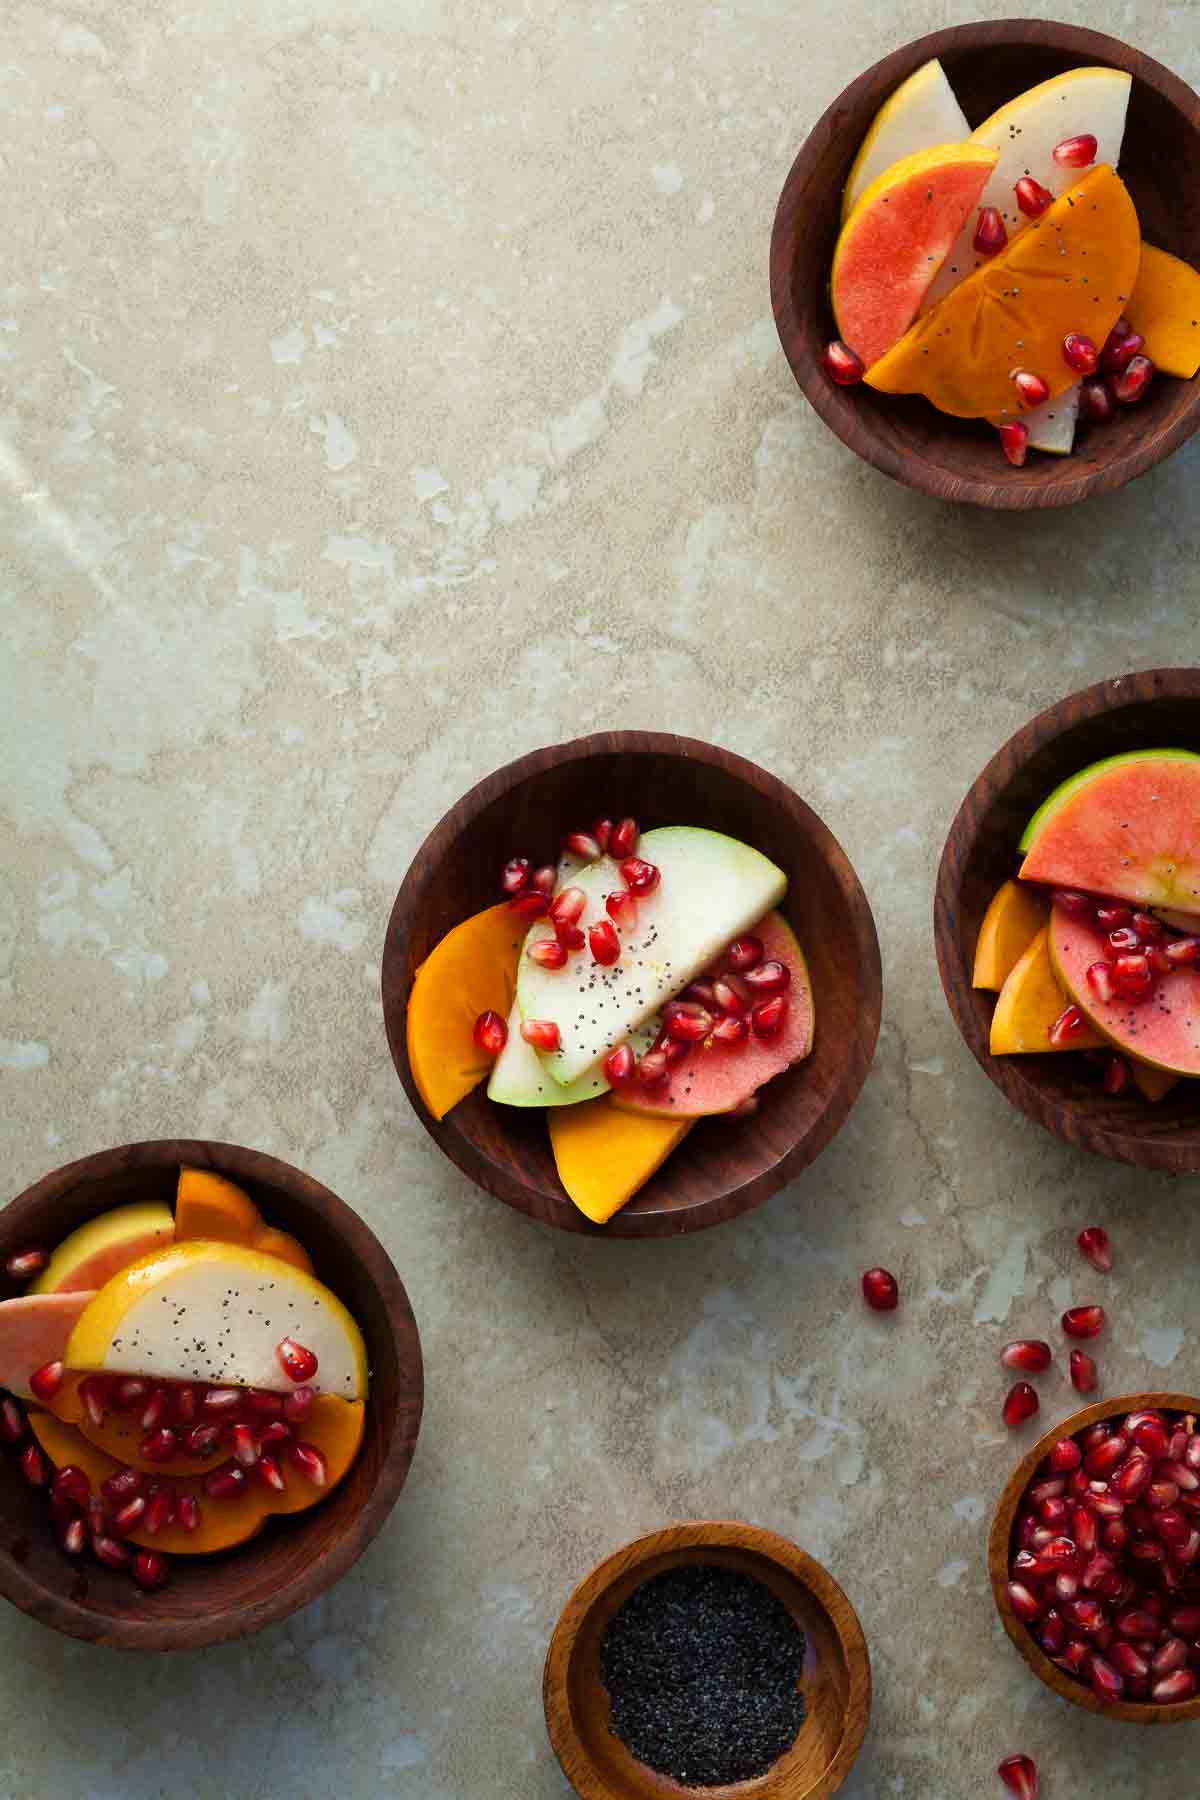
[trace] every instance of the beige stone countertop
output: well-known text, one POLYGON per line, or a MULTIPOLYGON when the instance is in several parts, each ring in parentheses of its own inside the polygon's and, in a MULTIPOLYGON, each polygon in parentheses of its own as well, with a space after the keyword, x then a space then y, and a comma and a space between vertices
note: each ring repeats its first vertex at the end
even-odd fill
MULTIPOLYGON (((876 1709, 846 1800, 984 1800, 1000 1755, 1024 1748, 1042 1764, 1045 1800, 1195 1794, 1195 1730, 1147 1733, 1068 1709, 1032 1679, 1000 1631, 985 1576, 985 1526, 1021 1442, 1001 1426, 998 1345, 1013 1334, 1051 1335, 1065 1303, 1103 1297, 1113 1321, 1100 1349, 1105 1390, 1196 1385, 1197 1186, 1076 1155, 1011 1111, 970 1059, 944 1006, 932 951, 931 882, 954 808, 992 750, 1039 706, 1102 675, 1197 657, 1200 442, 1112 500, 1053 516, 989 516, 924 501, 855 461, 802 401, 776 342, 765 276, 771 213, 803 134, 867 58, 960 15, 930 0, 851 0, 837 9, 770 0, 8 0, 0 58, 5 127, 0 188, 0 1076, 7 1193, 86 1151, 141 1137, 206 1134, 275 1152, 326 1181, 369 1220, 400 1266, 424 1334, 428 1407, 411 1479, 385 1531, 348 1579, 310 1610, 238 1647, 138 1660, 73 1644, 5 1607, 0 1618, 0 1795, 154 1800, 163 1795, 561 1800, 567 1790, 543 1734, 540 1681, 547 1639, 568 1589, 621 1540, 678 1517, 743 1516, 790 1534, 831 1568, 858 1607, 874 1656, 876 1709), (384 926, 397 885, 426 829, 478 777, 526 749, 589 729, 666 727, 729 745, 793 783, 842 839, 869 893, 882 939, 886 1005, 876 1065, 846 1129, 806 1175, 744 1222, 675 1242, 603 1242, 542 1231, 467 1184, 426 1138, 391 1069, 377 996, 384 926), (866 1313, 857 1276, 876 1260, 897 1268, 906 1300, 894 1320, 866 1313), (1107 1225, 1120 1261, 1101 1287, 1072 1245, 1084 1223, 1107 1225)), ((1200 85, 1194 4, 1056 5, 1057 12, 1128 36, 1200 85)), ((1062 1374, 1042 1384, 1046 1419, 1071 1406, 1062 1374)))

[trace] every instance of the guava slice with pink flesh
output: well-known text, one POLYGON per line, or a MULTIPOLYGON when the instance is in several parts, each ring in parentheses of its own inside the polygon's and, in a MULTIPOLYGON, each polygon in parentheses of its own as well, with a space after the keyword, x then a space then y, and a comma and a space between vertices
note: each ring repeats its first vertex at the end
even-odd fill
POLYGON ((0 1303, 0 1387, 24 1398, 31 1398, 28 1377, 48 1362, 63 1359, 72 1330, 96 1292, 92 1290, 18 1296, 0 1303))
POLYGON ((1089 766, 1056 789, 1031 820, 1019 846, 1025 853, 1020 879, 1075 889, 1149 908, 1166 908, 1192 913, 1200 911, 1200 756, 1185 750, 1165 749, 1123 754, 1089 766))
MULTIPOLYGON (((772 910, 749 933, 763 942, 763 961, 778 960, 787 966, 791 974, 786 1019, 778 1038, 764 1041, 751 1034, 741 1045, 699 1044, 675 1067, 664 1087, 652 1091, 631 1087, 613 1095, 617 1108, 662 1117, 698 1117, 732 1112, 772 1078, 810 1054, 814 1037, 815 1014, 811 983, 805 959, 793 932, 779 913, 772 910)), ((718 956, 707 972, 709 979, 726 972, 728 965, 718 956)))
POLYGON ((1155 1068, 1181 1076, 1200 1076, 1200 967, 1184 966, 1157 977, 1150 997, 1136 1004, 1116 996, 1106 1003, 1098 999, 1087 982, 1087 970, 1093 963, 1111 956, 1103 931, 1089 920, 1071 916, 1057 904, 1051 910, 1048 941, 1052 965, 1061 984, 1087 1018, 1116 1048, 1155 1068))

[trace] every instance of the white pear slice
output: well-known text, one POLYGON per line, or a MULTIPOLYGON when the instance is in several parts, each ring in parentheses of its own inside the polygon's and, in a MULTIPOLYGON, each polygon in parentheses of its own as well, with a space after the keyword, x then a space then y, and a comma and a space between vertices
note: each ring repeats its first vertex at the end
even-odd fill
POLYGON ((846 183, 842 211, 843 221, 873 181, 893 164, 913 154, 938 145, 960 142, 970 136, 970 127, 939 61, 933 58, 901 84, 879 110, 859 150, 846 183))
POLYGON ((1061 456, 1069 455, 1073 449, 1080 404, 1080 383, 1022 416, 1029 429, 1029 447, 1040 451, 1061 456))
MULTIPOLYGON (((508 1024, 508 1036, 505 1047, 495 1064, 486 1093, 493 1102, 519 1107, 568 1106, 597 1097, 611 1090, 599 1062, 566 1087, 562 1086, 548 1074, 542 1059, 520 1034, 521 1016, 519 1005, 514 1001, 508 1024)), ((657 1034, 659 1021, 656 1016, 638 1029, 629 1038, 638 1057, 648 1048, 657 1034)))

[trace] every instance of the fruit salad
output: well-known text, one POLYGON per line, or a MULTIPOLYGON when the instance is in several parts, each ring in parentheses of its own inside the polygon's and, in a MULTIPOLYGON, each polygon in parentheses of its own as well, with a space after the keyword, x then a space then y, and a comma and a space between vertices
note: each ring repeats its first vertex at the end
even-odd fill
POLYGON ((1013 1531, 1007 1593, 1013 1611, 1059 1668, 1090 1686, 1103 1701, 1129 1700, 1170 1705, 1191 1699, 1200 1689, 1200 1441, 1195 1417, 1151 1408, 1097 1423, 1055 1444, 1022 1498, 1013 1531))
POLYGON ((972 984, 998 993, 990 1030, 990 1049, 996 1056, 1077 1051, 1095 1065, 1108 1095, 1135 1092, 1154 1104, 1182 1080, 1200 1075, 1200 846, 1194 842, 1200 809, 1200 755, 1169 748, 1127 753, 1092 764, 1058 787, 1032 817, 1021 839, 1019 875, 1003 884, 987 908, 977 942, 972 984))
POLYGON ((885 103, 863 142, 847 180, 829 287, 839 335, 823 358, 832 381, 848 386, 861 381, 886 394, 923 394, 936 408, 954 416, 990 422, 1010 463, 1022 466, 1031 448, 1062 456, 1072 452, 1079 420, 1099 426, 1142 399, 1157 373, 1191 380, 1200 368, 1200 272, 1142 238, 1136 207, 1118 172, 1131 86, 1130 75, 1107 67, 1078 67, 1019 94, 972 131, 937 59, 915 72, 885 103))
POLYGON ((410 1068, 422 1099, 437 1120, 486 1079, 488 1099, 499 1106, 545 1109, 557 1170, 567 1195, 592 1222, 604 1223, 645 1184, 700 1117, 751 1112, 761 1086, 811 1052, 814 1028, 813 995, 803 952, 778 908, 788 885, 782 871, 752 847, 712 830, 666 825, 643 833, 629 817, 569 833, 557 864, 515 855, 501 870, 501 901, 455 927, 416 972, 406 1020, 410 1068))
POLYGON ((13 1449, 26 1482, 46 1492, 49 1521, 64 1551, 129 1573, 143 1591, 165 1584, 171 1554, 197 1555, 229 1549, 255 1536, 272 1516, 301 1512, 318 1503, 345 1477, 361 1445, 369 1374, 362 1332, 339 1299, 315 1277, 308 1254, 296 1238, 267 1224, 245 1191, 211 1171, 183 1168, 173 1209, 158 1201, 118 1207, 77 1228, 52 1253, 38 1247, 17 1253, 5 1264, 9 1279, 27 1282, 25 1292, 0 1304, 0 1442, 13 1449))

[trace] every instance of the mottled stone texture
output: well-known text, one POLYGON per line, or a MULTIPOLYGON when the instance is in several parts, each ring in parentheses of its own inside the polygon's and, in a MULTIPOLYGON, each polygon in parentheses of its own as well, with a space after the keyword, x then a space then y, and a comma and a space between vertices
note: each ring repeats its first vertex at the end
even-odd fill
MULTIPOLYGON (((875 1722, 846 1794, 856 1800, 973 1800, 994 1791, 998 1757, 1025 1748, 1043 1763, 1047 1794, 1192 1792, 1190 1733, 1145 1735, 1070 1711, 1029 1679, 997 1626, 984 1575, 985 1521, 1018 1446, 1001 1426, 997 1343, 1017 1332, 1049 1335, 1065 1302, 1103 1297, 1114 1323, 1099 1349, 1105 1389, 1195 1384, 1196 1186, 1083 1159, 1012 1114, 969 1059, 942 1004, 929 928, 935 862, 960 794, 998 743, 1042 703, 1099 676, 1196 655, 1200 445, 1103 505, 1025 520, 950 511, 886 483, 830 438, 794 389, 768 314, 766 251, 775 196, 803 133, 869 54, 958 16, 933 0, 848 0, 837 15, 784 0, 210 0, 9 0, 0 66, 5 117, 0 286, 0 1068, 8 1190, 103 1144, 160 1134, 214 1134, 282 1154, 329 1182, 370 1220, 402 1268, 425 1335, 429 1407, 412 1479, 389 1527, 349 1580, 310 1611, 244 1646, 138 1663, 73 1646, 9 1611, 0 1620, 0 1792, 137 1800, 173 1794, 549 1800, 565 1792, 541 1727, 540 1662, 567 1589, 622 1538, 676 1517, 742 1515, 792 1534, 833 1569, 858 1605, 876 1660, 875 1722), (377 989, 385 916, 413 849, 447 804, 498 762, 561 735, 616 725, 669 727, 730 745, 790 780, 833 825, 868 887, 883 942, 886 1011, 876 1066, 847 1129, 801 1181, 744 1223, 678 1243, 604 1243, 542 1233, 462 1182, 412 1117, 386 1056, 377 989), (857 1273, 877 1260, 897 1268, 906 1300, 892 1319, 862 1309, 857 1273), (1119 1269, 1097 1278, 1071 1247, 1092 1218, 1112 1231, 1119 1269)), ((1195 9, 1158 0, 1106 10, 1063 0, 1059 12, 1121 31, 1200 82, 1195 9)), ((1042 1384, 1050 1415, 1071 1400, 1060 1373, 1042 1384)))

